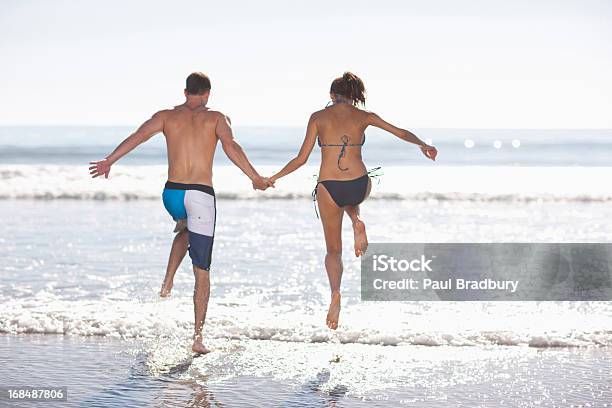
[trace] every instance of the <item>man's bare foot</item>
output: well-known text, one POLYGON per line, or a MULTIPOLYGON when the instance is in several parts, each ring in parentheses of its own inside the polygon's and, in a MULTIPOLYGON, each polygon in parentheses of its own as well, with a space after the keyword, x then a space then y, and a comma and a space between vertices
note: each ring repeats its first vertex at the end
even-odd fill
POLYGON ((368 241, 367 238, 365 225, 363 221, 359 220, 353 223, 354 235, 354 241, 355 241, 354 245, 355 253, 356 257, 363 255, 367 249, 368 245, 368 241))
POLYGON ((338 326, 339 316, 341 305, 341 297, 340 292, 333 292, 327 316, 326 323, 329 328, 335 330, 338 326))
POLYGON ((168 284, 165 281, 162 285, 159 295, 163 298, 170 296, 173 285, 172 283, 168 284))
POLYGON ((201 338, 202 337, 196 337, 194 340, 192 347, 192 351, 195 353, 200 354, 206 354, 210 352, 212 350, 207 349, 203 344, 201 338))

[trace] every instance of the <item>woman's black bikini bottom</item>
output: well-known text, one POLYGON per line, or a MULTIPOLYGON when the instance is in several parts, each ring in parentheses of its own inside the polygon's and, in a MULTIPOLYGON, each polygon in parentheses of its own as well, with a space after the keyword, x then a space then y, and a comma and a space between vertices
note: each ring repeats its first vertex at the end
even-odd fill
POLYGON ((324 186, 338 207, 352 206, 356 206, 363 202, 366 197, 368 186, 369 178, 368 174, 365 174, 357 179, 349 180, 328 180, 318 182, 324 186))

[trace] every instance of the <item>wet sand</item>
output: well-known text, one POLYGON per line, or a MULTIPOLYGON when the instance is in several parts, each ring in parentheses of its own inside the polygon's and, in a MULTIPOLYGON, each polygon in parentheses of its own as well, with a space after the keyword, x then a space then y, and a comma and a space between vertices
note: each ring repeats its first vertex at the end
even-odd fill
MULTIPOLYGON (((372 407, 425 407, 580 406, 603 407, 612 406, 612 350, 608 348, 580 348, 538 349, 527 347, 454 347, 347 345, 330 343, 300 343, 248 340, 216 340, 211 343, 215 350, 211 355, 194 358, 186 350, 187 344, 91 337, 25 334, 21 335, 0 335, 0 354, 6 357, 1 376, 2 383, 7 385, 68 386, 68 402, 54 402, 53 406, 79 407, 170 406, 250 407, 372 407), (404 371, 404 376, 393 375, 395 383, 366 385, 361 393, 357 387, 375 368, 363 362, 373 360, 390 371, 404 371), (328 361, 337 354, 341 360, 336 363, 328 361)), ((8 406, 35 406, 37 403, 2 402, 8 406)))

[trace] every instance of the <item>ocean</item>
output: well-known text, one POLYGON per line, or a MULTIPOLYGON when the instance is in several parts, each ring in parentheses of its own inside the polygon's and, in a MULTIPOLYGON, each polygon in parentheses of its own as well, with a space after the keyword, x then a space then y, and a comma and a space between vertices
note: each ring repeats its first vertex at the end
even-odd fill
MULTIPOLYGON (((173 223, 160 201, 166 172, 163 136, 157 136, 115 166, 109 179, 89 179, 88 162, 104 157, 132 129, 119 127, 2 127, 0 133, 0 349, 9 370, 2 370, 0 381, 6 385, 68 386, 69 398, 62 406, 384 406, 439 407, 470 406, 612 406, 612 302, 361 302, 359 260, 353 256, 350 223, 344 225, 343 305, 339 329, 334 333, 324 326, 329 290, 323 262, 325 246, 311 196, 316 180, 318 153, 316 146, 307 165, 263 193, 253 191, 247 178, 231 165, 220 149, 214 169, 214 186, 218 197, 216 238, 213 256, 211 300, 204 332, 206 344, 215 349, 210 355, 193 358, 189 350, 193 316, 192 301, 193 275, 187 258, 177 273, 171 298, 162 300, 158 296, 173 235, 173 223)), ((371 242, 610 242, 612 227, 612 130, 508 130, 422 129, 414 132, 439 148, 437 162, 426 161, 418 149, 382 132, 368 131, 363 153, 367 168, 381 167, 369 200, 361 208, 371 242)), ((235 135, 260 173, 270 175, 296 154, 303 138, 303 128, 236 128, 235 135)))

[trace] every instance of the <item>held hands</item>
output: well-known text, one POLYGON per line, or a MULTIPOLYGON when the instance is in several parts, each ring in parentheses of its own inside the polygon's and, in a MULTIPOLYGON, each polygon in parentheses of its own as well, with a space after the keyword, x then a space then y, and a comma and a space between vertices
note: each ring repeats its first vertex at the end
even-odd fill
POLYGON ((426 145, 427 144, 420 146, 420 148, 424 155, 428 158, 434 161, 435 161, 437 154, 437 150, 434 146, 426 145))
POLYGON ((90 162, 91 167, 90 165, 89 169, 93 179, 94 178, 104 175, 107 179, 111 169, 111 163, 106 159, 90 162))
POLYGON ((253 189, 257 190, 261 190, 263 191, 270 187, 274 187, 274 181, 267 177, 258 176, 257 178, 253 179, 252 183, 253 187, 253 189))

